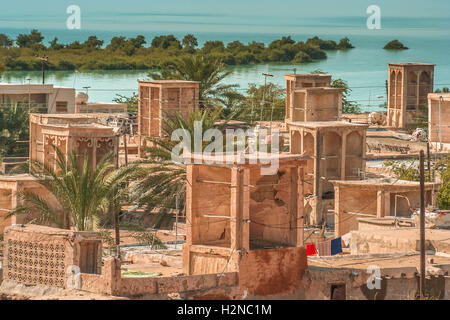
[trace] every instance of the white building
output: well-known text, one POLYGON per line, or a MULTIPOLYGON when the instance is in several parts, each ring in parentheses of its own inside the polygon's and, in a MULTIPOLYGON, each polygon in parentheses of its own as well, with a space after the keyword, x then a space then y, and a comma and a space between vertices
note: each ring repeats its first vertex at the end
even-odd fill
POLYGON ((51 84, 16 84, 0 83, 0 103, 2 107, 21 103, 26 106, 29 105, 35 112, 37 111, 43 113, 75 113, 75 89, 66 87, 56 87, 51 84))

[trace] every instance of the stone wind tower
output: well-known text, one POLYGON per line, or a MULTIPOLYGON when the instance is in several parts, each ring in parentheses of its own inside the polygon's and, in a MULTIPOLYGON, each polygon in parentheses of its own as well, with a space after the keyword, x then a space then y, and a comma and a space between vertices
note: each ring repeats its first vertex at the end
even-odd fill
POLYGON ((330 180, 361 180, 361 174, 365 169, 366 135, 367 125, 342 121, 342 89, 330 88, 331 75, 301 74, 295 75, 286 75, 287 85, 286 110, 286 125, 290 133, 290 153, 309 156, 305 170, 305 198, 304 203, 305 225, 319 225, 326 221, 328 225, 333 225, 334 221, 332 213, 334 209, 334 188, 330 180))
POLYGON ((420 107, 427 108, 427 95, 433 92, 434 78, 434 65, 422 63, 389 63, 388 97, 387 125, 391 127, 400 128, 406 128, 415 124, 418 116, 425 115, 420 107))

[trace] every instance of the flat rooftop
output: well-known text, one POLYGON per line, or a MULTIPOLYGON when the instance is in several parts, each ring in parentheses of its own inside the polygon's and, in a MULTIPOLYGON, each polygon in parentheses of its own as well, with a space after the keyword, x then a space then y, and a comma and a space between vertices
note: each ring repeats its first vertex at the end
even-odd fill
POLYGON ((159 84, 192 84, 198 84, 201 82, 196 81, 178 80, 138 80, 139 83, 159 84))
POLYGON ((326 91, 333 92, 342 92, 345 90, 341 88, 322 87, 306 87, 308 88, 295 89, 294 92, 303 92, 307 91, 308 93, 311 92, 315 93, 316 92, 322 92, 326 91))
POLYGON ((13 231, 17 232, 30 233, 50 235, 55 236, 55 235, 64 236, 70 236, 77 235, 78 240, 80 236, 83 238, 90 238, 93 240, 97 239, 101 239, 100 232, 82 231, 76 231, 56 228, 39 225, 29 224, 23 225, 13 225, 6 228, 5 231, 13 231))
POLYGON ((295 73, 297 74, 285 74, 285 76, 291 77, 312 78, 318 78, 323 77, 328 78, 333 76, 330 74, 321 73, 319 74, 299 74, 295 73))
POLYGON ((428 99, 436 100, 440 99, 441 96, 444 101, 450 101, 450 93, 429 93, 428 95, 428 99))
POLYGON ((61 86, 55 86, 52 84, 32 84, 34 83, 28 84, 29 83, 24 84, 20 84, 8 83, 0 82, 0 87, 12 88, 17 87, 24 87, 28 88, 29 87, 33 89, 50 89, 54 88, 71 89, 76 90, 73 88, 61 86))
MULTIPOLYGON (((414 181, 409 181, 401 180, 393 178, 371 178, 373 179, 361 180, 332 180, 331 182, 336 185, 362 187, 366 186, 375 187, 396 187, 400 186, 407 187, 419 188, 421 183, 414 181)), ((425 185, 426 188, 432 188, 434 184, 436 188, 441 184, 437 183, 426 182, 425 185)))
POLYGON ((14 175, 0 175, 0 182, 9 182, 28 181, 36 181, 36 178, 29 174, 18 174, 14 175))
POLYGON ((416 62, 412 62, 408 63, 389 63, 389 65, 398 66, 435 66, 435 64, 422 63, 416 62))
POLYGON ((282 162, 290 161, 307 160, 312 158, 304 155, 296 154, 291 154, 287 153, 275 154, 259 152, 256 152, 251 154, 241 154, 237 153, 229 154, 224 153, 208 156, 202 154, 190 153, 183 155, 183 159, 190 159, 192 163, 198 162, 201 163, 205 162, 205 164, 212 163, 218 164, 222 166, 230 167, 238 165, 254 165, 258 166, 265 165, 269 164, 269 162, 277 161, 282 162))
POLYGON ((370 126, 368 124, 343 121, 324 121, 308 122, 304 122, 296 121, 294 122, 289 122, 288 125, 292 126, 296 126, 314 129, 315 128, 320 128, 339 127, 357 127, 366 128, 370 126))
MULTIPOLYGON (((420 256, 419 252, 411 252, 409 253, 375 254, 355 255, 343 255, 331 257, 308 257, 308 267, 318 267, 344 269, 344 268, 353 269, 358 269, 367 270, 368 267, 375 265, 381 268, 388 268, 392 269, 399 268, 413 268, 420 269, 420 256)), ((444 265, 448 266, 446 269, 450 267, 450 256, 429 255, 425 258, 433 258, 434 264, 426 263, 427 266, 436 266, 438 267, 444 265)))
POLYGON ((89 124, 81 123, 69 123, 65 124, 44 124, 43 126, 49 127, 62 128, 81 128, 100 129, 113 129, 113 127, 106 126, 98 123, 87 123, 89 124))

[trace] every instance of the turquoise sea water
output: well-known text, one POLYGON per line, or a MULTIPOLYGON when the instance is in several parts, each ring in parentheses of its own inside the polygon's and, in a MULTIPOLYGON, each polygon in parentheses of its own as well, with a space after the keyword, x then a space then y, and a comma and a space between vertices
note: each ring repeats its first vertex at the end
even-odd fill
MULTIPOLYGON (((334 78, 344 78, 352 89, 351 99, 356 101, 367 110, 372 110, 385 101, 386 97, 385 82, 387 78, 387 63, 392 62, 423 62, 436 64, 435 77, 435 88, 450 87, 450 18, 383 18, 381 30, 369 30, 366 26, 366 16, 357 17, 315 18, 300 19, 290 18, 273 20, 270 25, 266 25, 263 20, 253 17, 229 16, 155 15, 149 23, 148 15, 128 14, 112 17, 106 15, 90 19, 81 30, 67 30, 62 23, 53 23, 50 18, 46 24, 38 24, 27 21, 20 23, 8 23, 0 18, 0 33, 5 33, 15 38, 17 34, 27 32, 34 26, 42 32, 48 42, 55 36, 65 43, 76 40, 83 41, 90 35, 95 35, 108 43, 112 37, 120 35, 132 37, 142 33, 149 43, 155 35, 172 34, 180 38, 189 33, 193 33, 202 45, 207 40, 220 40, 226 43, 236 40, 246 43, 252 41, 268 43, 283 36, 290 35, 296 40, 303 40, 316 35, 324 39, 338 40, 347 36, 356 48, 351 50, 328 52, 328 60, 299 65, 283 64, 266 64, 232 67, 234 73, 226 82, 239 84, 244 91, 250 82, 264 83, 263 72, 269 72, 275 76, 270 80, 284 87, 284 73, 292 73, 294 67, 300 73, 319 69, 332 74, 334 78), (388 51, 381 49, 387 42, 394 39, 398 39, 411 49, 400 51, 388 51)), ((74 87, 79 90, 90 85, 89 94, 91 101, 111 101, 118 94, 129 95, 137 90, 137 79, 147 79, 147 71, 101 71, 77 73, 73 72, 48 72, 47 81, 56 85, 74 87)), ((33 82, 40 82, 41 72, 5 72, 2 78, 2 82, 27 83, 27 77, 33 82)))

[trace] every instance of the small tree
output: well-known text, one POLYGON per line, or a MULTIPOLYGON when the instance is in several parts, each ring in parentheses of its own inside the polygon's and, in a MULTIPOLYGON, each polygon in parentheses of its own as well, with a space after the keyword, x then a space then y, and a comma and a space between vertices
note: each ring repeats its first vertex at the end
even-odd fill
POLYGON ((40 212, 39 216, 31 222, 35 223, 46 224, 50 223, 66 229, 73 227, 77 230, 82 231, 95 230, 101 217, 106 214, 116 214, 118 205, 124 202, 127 189, 126 183, 135 180, 142 172, 137 166, 128 166, 116 169, 111 160, 112 154, 106 155, 93 170, 87 155, 81 167, 74 151, 67 157, 56 147, 56 169, 51 165, 43 164, 38 161, 33 161, 31 168, 31 173, 46 190, 56 198, 58 204, 56 208, 45 198, 31 192, 26 192, 19 194, 24 204, 11 212, 8 217, 18 214, 40 212))
POLYGON ((133 93, 132 96, 127 97, 127 96, 116 94, 116 98, 113 99, 114 102, 119 103, 126 103, 127 105, 127 111, 130 112, 137 112, 138 108, 138 95, 137 93, 133 93))
POLYGON ((442 160, 437 163, 438 171, 443 185, 439 190, 437 196, 437 204, 440 209, 445 210, 450 210, 450 157, 446 157, 448 158, 442 160))

